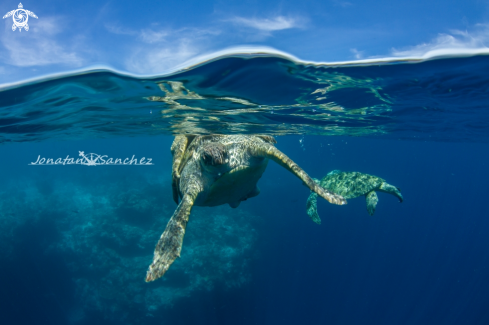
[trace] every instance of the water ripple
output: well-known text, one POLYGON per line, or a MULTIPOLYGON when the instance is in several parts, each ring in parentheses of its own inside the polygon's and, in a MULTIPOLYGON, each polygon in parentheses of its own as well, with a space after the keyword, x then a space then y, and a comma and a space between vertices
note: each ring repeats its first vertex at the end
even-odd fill
POLYGON ((489 138, 489 78, 486 72, 489 67, 489 57, 485 55, 442 58, 413 62, 412 60, 382 61, 331 65, 300 62, 289 56, 270 55, 226 56, 212 59, 164 76, 137 77, 106 70, 85 71, 72 74, 55 76, 6 87, 0 90, 0 142, 37 141, 50 138, 81 138, 189 133, 194 134, 224 133, 309 134, 365 136, 380 135, 387 138, 450 141, 487 142, 489 138))

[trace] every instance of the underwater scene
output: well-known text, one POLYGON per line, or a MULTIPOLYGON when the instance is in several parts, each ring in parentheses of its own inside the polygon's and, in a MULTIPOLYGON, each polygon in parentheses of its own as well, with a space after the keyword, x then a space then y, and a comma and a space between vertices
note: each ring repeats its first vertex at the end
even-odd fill
POLYGON ((140 77, 106 69, 86 70, 25 81, 0 87, 0 296, 1 324, 257 324, 489 324, 489 171, 489 56, 443 56, 422 60, 378 60, 325 64, 299 61, 285 55, 266 53, 237 53, 215 57, 164 75, 140 77))

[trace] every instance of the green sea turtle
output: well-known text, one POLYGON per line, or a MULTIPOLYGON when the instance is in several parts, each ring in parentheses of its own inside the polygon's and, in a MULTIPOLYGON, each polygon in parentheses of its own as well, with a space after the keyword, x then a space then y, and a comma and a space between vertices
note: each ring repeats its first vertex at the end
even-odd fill
MULTIPOLYGON (((384 192, 396 196, 402 203, 403 197, 399 188, 386 183, 384 179, 374 176, 357 172, 342 172, 338 170, 333 170, 320 181, 316 179, 313 180, 323 188, 340 195, 347 199, 354 198, 363 195, 366 197, 367 209, 369 215, 373 215, 378 201, 376 191, 384 192)), ((321 222, 317 212, 317 193, 311 193, 306 204, 308 214, 315 223, 320 224, 321 222)))
POLYGON ((153 261, 148 270, 146 276, 146 282, 153 281, 163 276, 175 259, 180 256, 184 234, 191 210, 193 206, 216 206, 228 203, 232 208, 236 208, 241 202, 258 195, 260 191, 256 185, 265 170, 270 158, 301 179, 306 186, 333 204, 346 204, 346 200, 341 196, 324 189, 317 184, 294 162, 274 146, 276 142, 272 136, 232 135, 209 135, 205 136, 181 135, 175 138, 171 148, 173 157, 172 178, 173 199, 178 205, 165 230, 161 236, 155 248, 153 261))

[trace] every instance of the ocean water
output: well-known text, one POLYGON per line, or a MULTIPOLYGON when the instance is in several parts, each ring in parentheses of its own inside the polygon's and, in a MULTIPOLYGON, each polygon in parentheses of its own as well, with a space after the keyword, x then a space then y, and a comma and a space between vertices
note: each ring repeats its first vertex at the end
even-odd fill
POLYGON ((458 324, 489 324, 489 208, 487 204, 489 169, 489 60, 488 56, 449 57, 417 61, 390 61, 334 65, 308 64, 273 55, 241 55, 216 58, 165 76, 136 77, 105 70, 86 71, 4 86, 0 91, 0 307, 2 324, 458 324), (262 193, 233 209, 227 206, 193 208, 180 257, 161 280, 145 284, 145 272, 152 259, 154 246, 176 207, 171 194, 171 143, 175 134, 209 134, 265 133, 276 136, 277 146, 312 177, 321 178, 331 170, 356 171, 378 176, 401 189, 405 202, 381 192, 375 215, 368 216, 364 197, 349 199, 346 206, 336 206, 318 198, 318 211, 323 224, 314 224, 305 212, 309 191, 295 176, 271 161, 258 184, 262 193), (89 165, 83 164, 31 165, 41 158, 78 158, 85 162, 98 155, 116 158, 150 158, 152 165, 89 165))

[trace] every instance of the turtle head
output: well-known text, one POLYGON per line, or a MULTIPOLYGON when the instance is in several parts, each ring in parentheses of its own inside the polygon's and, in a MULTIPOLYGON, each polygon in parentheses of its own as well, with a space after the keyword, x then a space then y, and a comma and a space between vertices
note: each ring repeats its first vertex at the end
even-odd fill
POLYGON ((329 176, 330 176, 341 173, 341 171, 339 170, 334 170, 330 172, 326 175, 329 176))
POLYGON ((212 169, 220 169, 219 167, 223 166, 223 165, 227 164, 228 160, 228 150, 223 144, 214 142, 211 142, 204 144, 201 154, 201 163, 203 167, 207 170, 212 169))

